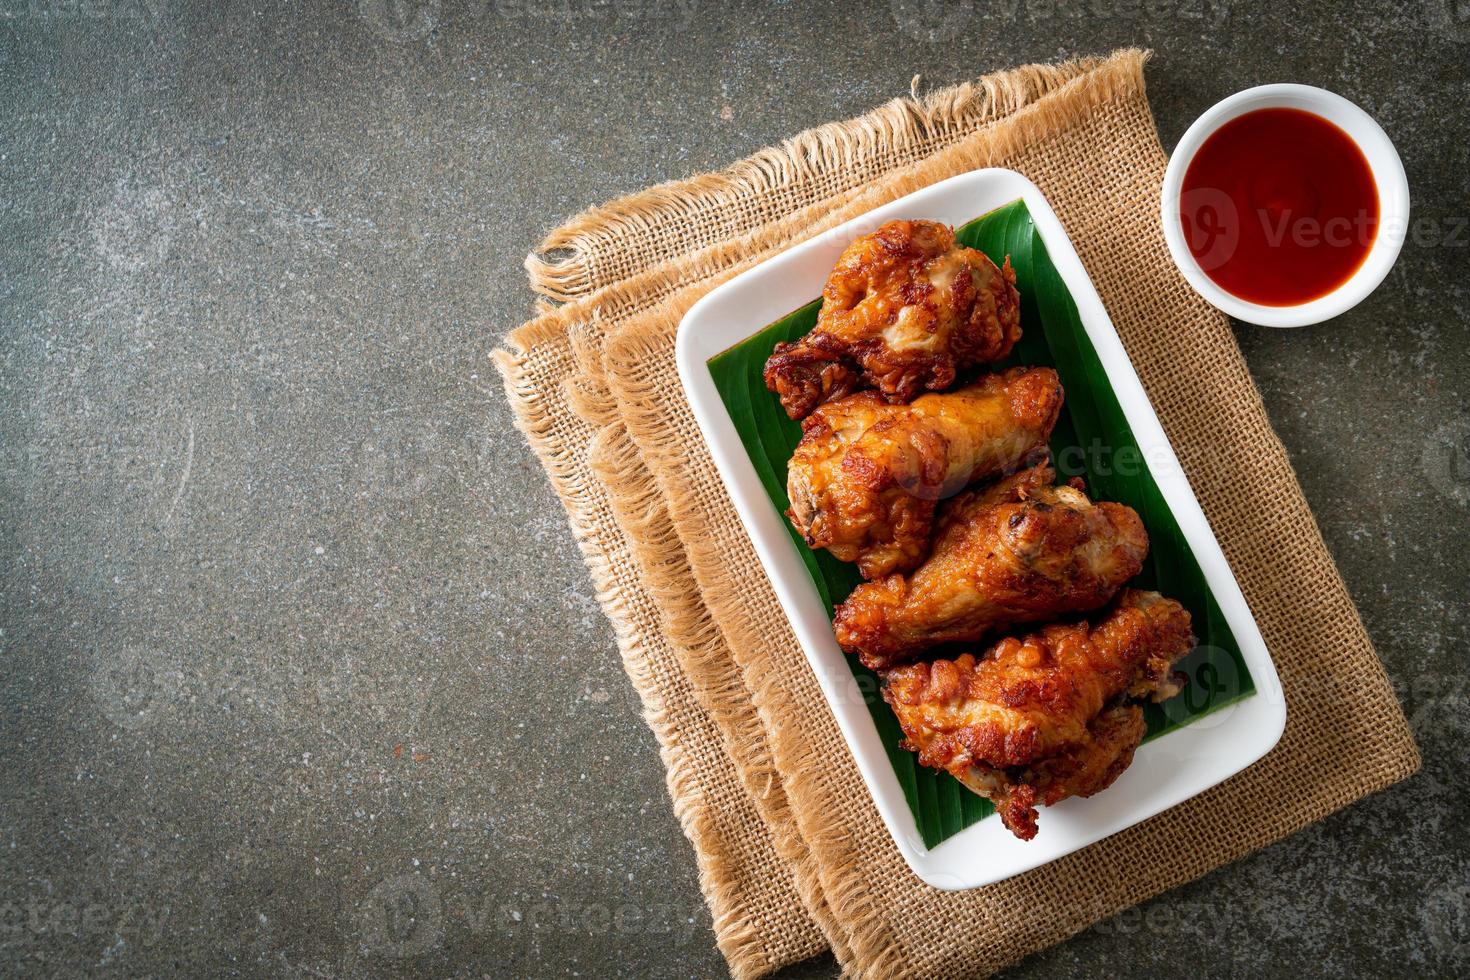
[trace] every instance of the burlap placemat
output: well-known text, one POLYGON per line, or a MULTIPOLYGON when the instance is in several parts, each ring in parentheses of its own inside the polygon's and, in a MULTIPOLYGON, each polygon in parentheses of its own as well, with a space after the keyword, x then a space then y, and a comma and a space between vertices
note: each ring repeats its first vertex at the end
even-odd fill
POLYGON ((1407 725, 1268 421, 1224 317, 1195 297, 1171 264, 1157 224, 1157 197, 1165 161, 1143 91, 1143 53, 1127 50, 1108 58, 1003 73, 918 100, 898 100, 860 119, 821 127, 720 173, 669 184, 586 213, 553 234, 527 266, 540 293, 563 302, 513 333, 495 356, 518 419, 564 502, 665 758, 675 810, 692 843, 721 948, 736 976, 755 976, 829 947, 855 975, 981 975, 1281 837, 1415 771, 1419 761, 1407 725), (673 334, 684 311, 715 285, 795 242, 927 184, 987 164, 1010 167, 1030 176, 1049 198, 1093 277, 1244 591, 1278 667, 1288 702, 1288 729, 1272 755, 1223 785, 1121 834, 1008 882, 964 893, 935 892, 913 877, 890 841, 736 516, 683 399, 673 360, 673 334))

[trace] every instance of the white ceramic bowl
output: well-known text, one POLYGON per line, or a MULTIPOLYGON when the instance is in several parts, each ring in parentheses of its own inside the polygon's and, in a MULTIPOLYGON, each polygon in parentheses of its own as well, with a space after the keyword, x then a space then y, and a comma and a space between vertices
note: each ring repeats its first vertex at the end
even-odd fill
POLYGON ((1248 89, 1222 100, 1197 119, 1185 133, 1169 160, 1162 191, 1162 226, 1173 259, 1193 288, 1210 303, 1238 320, 1271 327, 1300 327, 1333 318, 1358 304, 1380 284, 1395 262, 1408 228, 1410 204, 1406 174, 1395 148, 1380 126, 1364 111, 1343 97, 1316 87, 1294 84, 1273 84, 1248 89), (1377 186, 1380 210, 1377 235, 1364 262, 1350 278, 1331 293, 1308 302, 1290 306, 1269 306, 1250 302, 1225 291, 1208 276, 1187 246, 1180 217, 1180 193, 1185 174, 1201 144, 1224 124, 1247 113, 1266 108, 1292 108, 1316 114, 1341 128, 1362 149, 1377 186))

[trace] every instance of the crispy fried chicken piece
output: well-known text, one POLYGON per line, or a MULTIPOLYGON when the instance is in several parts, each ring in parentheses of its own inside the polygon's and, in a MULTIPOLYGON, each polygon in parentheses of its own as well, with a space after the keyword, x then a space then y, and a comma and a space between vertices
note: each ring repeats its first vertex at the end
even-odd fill
POLYGON ((1093 503, 1075 486, 1050 486, 1056 475, 1048 463, 1010 476, 989 489, 960 494, 940 507, 932 555, 909 577, 897 574, 859 586, 837 610, 834 625, 839 644, 873 670, 884 670, 943 642, 975 642, 989 633, 1017 624, 1038 622, 1102 607, 1141 568, 1149 543, 1142 522, 1131 508, 1112 502, 1093 503))
POLYGON ((847 395, 861 387, 877 388, 890 403, 909 402, 925 390, 942 390, 954 382, 957 371, 1005 358, 1020 337, 1019 296, 1008 258, 1000 269, 980 251, 959 245, 951 227, 932 221, 891 221, 850 244, 838 260, 824 288, 822 306, 815 329, 797 341, 778 344, 765 367, 764 379, 792 419, 802 419, 821 403, 847 395))
POLYGON ((1089 797, 1109 787, 1132 762, 1134 754, 1147 731, 1143 713, 1137 705, 1119 705, 1101 712, 1089 727, 1083 740, 1041 760, 1016 777, 984 765, 966 766, 963 773, 954 773, 967 788, 993 802, 1004 825, 1021 840, 1033 839, 1037 831, 1037 805, 1052 805, 1071 796, 1089 797))
POLYGON ((905 748, 917 752, 922 765, 948 771, 973 791, 993 801, 1006 827, 1023 840, 1036 835, 1036 805, 1051 805, 1071 796, 1090 796, 1107 788, 1128 767, 1145 731, 1142 709, 1126 699, 1164 700, 1180 691, 1184 677, 1173 672, 1173 665, 1194 647, 1189 613, 1178 603, 1156 593, 1127 589, 1095 623, 1052 624, 1023 638, 1006 637, 977 659, 973 654, 900 667, 884 674, 884 697, 894 710, 905 735, 905 748))
POLYGON ((825 548, 843 561, 856 561, 865 579, 913 569, 926 557, 937 503, 976 481, 1011 472, 1044 451, 1062 405, 1063 393, 1056 372, 1049 368, 1016 368, 1001 374, 988 375, 954 392, 926 394, 908 405, 889 405, 876 392, 865 392, 822 405, 803 421, 803 436, 790 462, 787 487, 792 524, 810 546, 825 548))

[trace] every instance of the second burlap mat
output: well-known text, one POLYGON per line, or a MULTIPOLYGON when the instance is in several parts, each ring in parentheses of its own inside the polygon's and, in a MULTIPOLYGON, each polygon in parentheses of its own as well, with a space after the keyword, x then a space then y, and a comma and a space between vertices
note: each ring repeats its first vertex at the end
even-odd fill
POLYGON ((847 971, 866 976, 987 974, 1117 911, 1246 854, 1414 772, 1419 760, 1408 727, 1268 420, 1225 319, 1191 291, 1170 261, 1157 221, 1164 158, 1145 95, 1142 52, 1124 50, 1107 59, 1018 69, 813 130, 720 173, 668 184, 586 213, 552 234, 528 266, 534 287, 551 300, 494 355, 518 420, 564 503, 664 758, 674 810, 693 845, 718 942, 736 977, 757 976, 830 947, 847 971), (910 873, 886 832, 716 472, 682 394, 673 358, 674 333, 684 312, 711 288, 796 242, 928 184, 982 166, 1012 167, 1036 181, 1061 219, 1104 301, 1261 627, 1281 677, 1289 711, 1285 735, 1270 756, 1216 788, 1082 851, 995 886, 955 894, 931 890, 910 873))

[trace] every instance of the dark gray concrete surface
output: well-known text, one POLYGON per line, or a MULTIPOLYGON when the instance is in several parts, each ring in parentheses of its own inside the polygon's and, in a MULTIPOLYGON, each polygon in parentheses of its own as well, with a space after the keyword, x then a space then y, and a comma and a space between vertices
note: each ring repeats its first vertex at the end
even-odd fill
MULTIPOLYGON (((556 219, 621 192, 721 164, 809 125, 858 112, 906 90, 915 72, 936 86, 1005 66, 1134 44, 1156 48, 1149 84, 1166 146, 1212 101, 1254 83, 1290 79, 1334 88, 1372 111, 1400 146, 1420 219, 1390 280, 1340 321, 1300 331, 1237 328, 1249 365, 1425 750, 1422 774, 1277 845, 1024 962, 1012 975, 1464 974, 1470 954, 1466 656, 1470 575, 1470 228, 1470 20, 1462 2, 1255 4, 1222 0, 1051 2, 726 5, 688 0, 522 0, 184 4, 182 0, 6 0, 0 7, 0 393, 3 703, 0 755, 0 975, 709 976, 722 973, 688 848, 668 807, 661 766, 556 500, 511 420, 486 353, 530 308, 520 257, 556 219)), ((790 976, 832 975, 821 958, 790 976)))

